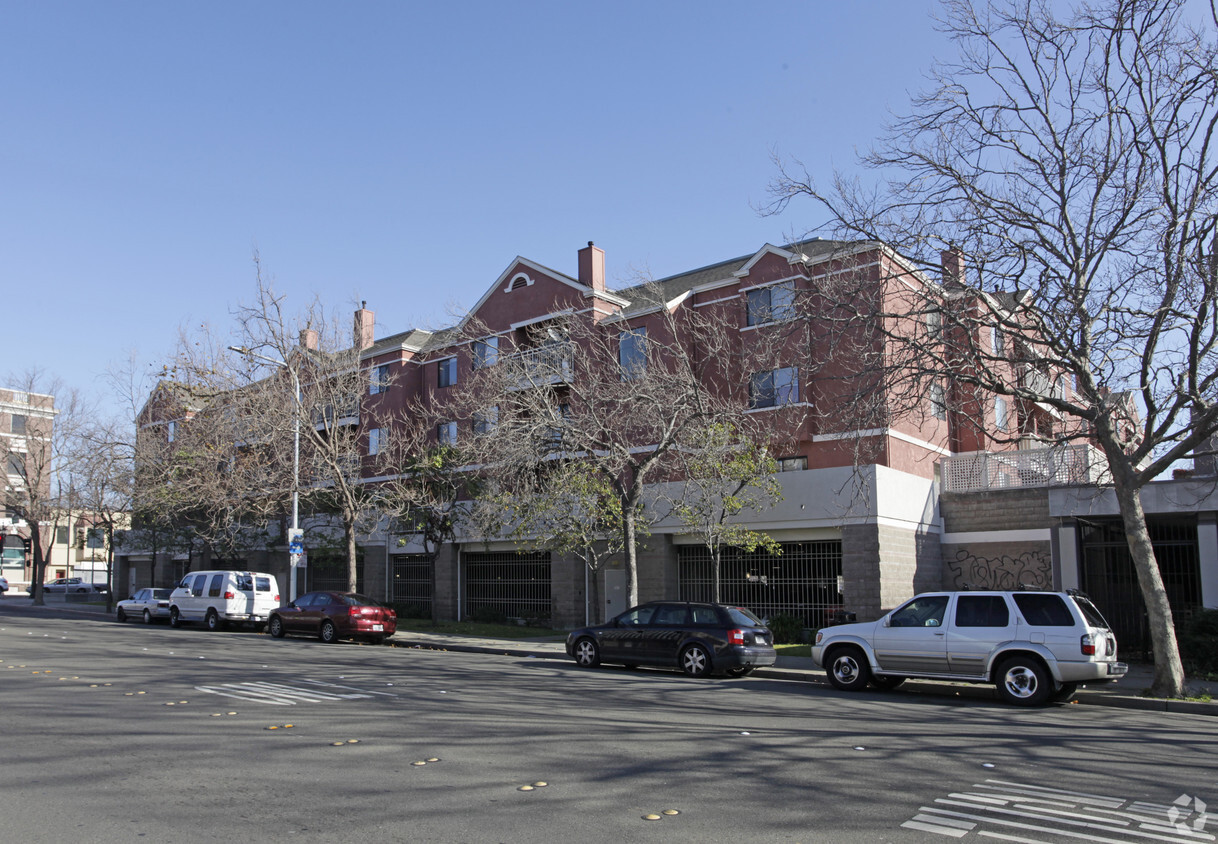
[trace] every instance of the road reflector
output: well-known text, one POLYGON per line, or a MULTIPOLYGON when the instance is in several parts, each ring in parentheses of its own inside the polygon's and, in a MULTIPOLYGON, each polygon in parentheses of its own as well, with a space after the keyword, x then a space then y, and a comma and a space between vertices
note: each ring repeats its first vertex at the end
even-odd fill
POLYGON ((662 815, 652 813, 642 816, 642 819, 649 821, 657 821, 662 819, 662 815))
POLYGON ((533 783, 534 787, 539 788, 543 788, 548 786, 548 783, 544 781, 540 781, 533 783))
POLYGON ((667 809, 661 813, 668 816, 675 816, 680 814, 679 810, 671 809, 667 809))
POLYGON ((356 739, 351 739, 347 741, 348 744, 352 744, 359 743, 360 740, 356 739))
POLYGON ((425 761, 416 761, 410 764, 412 764, 412 766, 423 766, 427 764, 427 762, 425 761))
POLYGON ((434 763, 440 761, 440 759, 436 757, 431 757, 424 761, 431 763, 434 763))
POLYGON ((280 728, 279 727, 275 725, 271 725, 265 728, 268 730, 277 730, 280 728))
POLYGON ((333 742, 332 741, 331 746, 342 747, 340 746, 345 746, 345 742, 339 742, 333 742))

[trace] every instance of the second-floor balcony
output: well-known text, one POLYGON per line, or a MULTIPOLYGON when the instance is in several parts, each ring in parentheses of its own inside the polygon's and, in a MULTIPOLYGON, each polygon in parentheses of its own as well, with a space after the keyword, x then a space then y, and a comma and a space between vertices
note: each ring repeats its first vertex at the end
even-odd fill
POLYGON ((943 492, 948 493, 968 493, 994 490, 1091 484, 1104 485, 1112 482, 1106 459, 1100 450, 1089 444, 1075 444, 1036 449, 1002 452, 970 452, 945 458, 941 461, 943 492))
POLYGON ((573 371, 572 363, 573 355, 570 342, 557 342, 536 347, 524 349, 503 357, 500 363, 510 367, 513 388, 521 390, 539 386, 570 383, 573 371))

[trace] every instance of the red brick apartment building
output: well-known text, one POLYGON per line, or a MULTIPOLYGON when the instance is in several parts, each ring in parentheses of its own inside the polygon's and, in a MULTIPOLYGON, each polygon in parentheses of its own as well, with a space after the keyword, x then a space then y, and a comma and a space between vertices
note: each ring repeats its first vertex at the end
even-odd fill
MULTIPOLYGON (((1072 524, 1073 512, 1050 512, 1049 491, 1056 483, 1042 468, 1024 471, 1016 459, 1018 434, 1049 430, 1059 422, 1046 407, 1022 406, 951 383, 936 384, 916 403, 892 401, 903 410, 863 429, 845 404, 857 400, 858 355, 838 351, 816 299, 817 287, 848 277, 891 314, 909 302, 908 331, 943 332, 941 317, 923 305, 928 288, 956 307, 972 307, 961 285, 965 270, 956 254, 945 252, 942 277, 929 279, 882 245, 814 240, 784 247, 766 244, 755 252, 640 286, 608 291, 603 251, 590 243, 579 251, 574 277, 521 257, 512 260, 458 326, 434 332, 414 330, 375 339, 372 311, 356 311, 354 341, 363 364, 375 373, 360 415, 369 420, 419 402, 440 408, 476 369, 509 355, 536 354, 545 344, 548 327, 578 319, 627 343, 639 329, 656 336, 681 324, 681 314, 715 314, 730 344, 742 348, 785 323, 803 321, 803 333, 774 347, 793 354, 720 387, 772 425, 783 500, 748 521, 781 542, 782 555, 729 553, 722 574, 723 600, 748 606, 763 615, 790 614, 816 627, 840 609, 871 618, 917 592, 965 584, 1004 585, 1011 578, 1047 587, 1078 584, 1079 543, 1060 531, 1072 524), (992 480, 953 498, 947 521, 940 509, 941 471, 954 460, 953 478, 967 469, 992 480), (1011 434, 1007 464, 987 434, 1011 434), (989 455, 998 470, 977 470, 979 455, 989 455), (1020 498, 1013 510, 1002 499, 1009 492, 1020 498)), ((382 532, 360 536, 362 592, 443 618, 471 618, 489 606, 511 617, 548 619, 555 627, 570 627, 624 610, 625 571, 615 567, 593 576, 578 560, 496 537, 459 536, 431 563, 415 538, 382 532), (603 607, 588 607, 589 594, 601 595, 603 607), (590 591, 588 577, 604 578, 590 591)), ((659 522, 643 541, 638 568, 638 600, 706 596, 707 553, 679 524, 659 522)), ((142 547, 120 558, 118 583, 167 585, 184 570, 183 560, 142 547)), ((188 417, 187 402, 166 401, 164 394, 149 404, 142 425, 172 433, 188 417)), ((300 589, 343 588, 345 569, 311 554, 300 589)), ((245 562, 252 568, 287 574, 286 552, 261 552, 245 562)), ((438 438, 459 438, 470 434, 456 419, 438 426, 438 438)), ((1003 338, 996 328, 972 341, 987 344, 1001 358, 1003 338)), ((1052 378, 1047 372, 1012 372, 1012 378, 1052 378)))

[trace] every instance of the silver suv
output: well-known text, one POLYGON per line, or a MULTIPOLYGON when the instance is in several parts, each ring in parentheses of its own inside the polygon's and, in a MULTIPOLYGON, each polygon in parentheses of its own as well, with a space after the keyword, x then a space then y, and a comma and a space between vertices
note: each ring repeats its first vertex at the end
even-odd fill
POLYGON ((856 691, 870 684, 880 688, 894 688, 909 677, 995 684, 1001 697, 1010 704, 1032 706, 1071 697, 1080 683, 1111 682, 1128 672, 1126 664, 1116 661, 1117 643, 1105 619, 1086 596, 1073 590, 1067 592, 1003 591, 936 592, 920 594, 873 622, 845 624, 818 630, 812 652, 815 663, 826 669, 829 681, 838 689, 856 691))

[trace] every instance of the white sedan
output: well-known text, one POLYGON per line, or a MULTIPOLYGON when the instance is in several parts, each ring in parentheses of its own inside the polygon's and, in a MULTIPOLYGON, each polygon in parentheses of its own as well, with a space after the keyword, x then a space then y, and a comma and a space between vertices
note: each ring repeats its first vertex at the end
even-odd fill
POLYGON ((170 615, 170 596, 173 590, 166 588, 145 588, 138 591, 130 598, 117 603, 117 619, 120 623, 126 621, 130 618, 139 618, 146 624, 151 624, 154 619, 168 619, 170 615))

